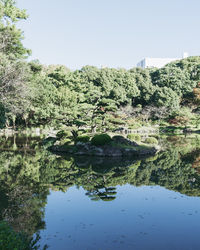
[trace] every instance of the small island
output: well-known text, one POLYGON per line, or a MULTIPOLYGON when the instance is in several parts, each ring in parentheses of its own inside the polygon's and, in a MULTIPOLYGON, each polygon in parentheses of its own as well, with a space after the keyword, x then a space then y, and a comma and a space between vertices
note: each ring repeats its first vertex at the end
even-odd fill
POLYGON ((158 152, 159 148, 157 139, 153 137, 149 137, 144 140, 144 142, 138 142, 134 141, 134 139, 139 141, 140 137, 139 135, 130 134, 126 137, 119 135, 115 135, 112 137, 106 133, 102 134, 95 134, 94 136, 84 135, 77 136, 73 140, 73 137, 68 133, 63 131, 59 131, 56 137, 50 137, 44 140, 43 144, 51 151, 55 153, 64 153, 78 155, 83 155, 103 157, 120 157, 129 156, 133 157, 142 156, 154 155, 158 152))

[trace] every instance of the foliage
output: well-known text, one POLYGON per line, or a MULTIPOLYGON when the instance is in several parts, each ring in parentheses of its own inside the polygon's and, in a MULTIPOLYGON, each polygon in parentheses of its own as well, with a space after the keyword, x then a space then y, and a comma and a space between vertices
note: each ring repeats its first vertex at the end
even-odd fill
POLYGON ((56 137, 59 139, 65 138, 69 138, 73 135, 72 134, 70 131, 66 130, 61 130, 57 132, 56 137))
POLYGON ((55 143, 57 139, 54 137, 49 137, 45 139, 44 139, 42 143, 42 145, 46 148, 50 147, 51 146, 55 144, 53 143, 55 143))
POLYGON ((4 125, 6 122, 5 109, 3 104, 1 102, 0 104, 0 129, 4 127, 4 125))
MULTIPOLYGON (((76 157, 53 155, 38 146, 36 138, 1 138, 1 140, 0 169, 0 220, 6 220, 16 232, 24 232, 28 235, 30 239, 33 234, 40 230, 45 228, 44 215, 44 211, 49 193, 49 188, 66 192, 68 188, 72 186, 83 187, 87 196, 92 200, 111 201, 117 198, 117 191, 116 186, 128 184, 136 186, 151 185, 149 186, 158 185, 191 196, 200 196, 200 167, 199 163, 200 155, 200 142, 198 138, 189 139, 180 137, 170 137, 162 143, 166 146, 165 151, 159 153, 154 157, 142 160, 125 158, 121 159, 99 158, 91 157, 76 157), (14 140, 19 151, 12 152, 14 140), (4 152, 3 153, 3 149, 8 149, 4 152)), ((5 235, 6 229, 2 235, 9 237, 9 232, 5 235)), ((11 245, 13 241, 9 241, 11 245)))
POLYGON ((192 123, 192 119, 193 120, 195 119, 195 115, 192 112, 190 108, 185 107, 181 109, 180 109, 177 111, 173 111, 169 117, 168 122, 173 125, 181 125, 186 126, 190 123, 192 123))
POLYGON ((29 89, 26 83, 29 72, 25 62, 21 59, 27 57, 31 52, 25 48, 22 43, 23 35, 22 31, 16 27, 15 23, 19 20, 26 19, 27 16, 25 11, 17 8, 13 0, 1 0, 0 3, 0 95, 1 105, 3 105, 5 113, 4 112, 5 120, 0 119, 2 125, 5 125, 7 120, 7 126, 10 119, 15 127, 16 116, 22 116, 24 112, 28 107, 29 93, 29 89))
POLYGON ((30 50, 27 50, 23 45, 21 41, 23 38, 23 34, 21 30, 16 28, 16 27, 15 23, 20 20, 23 20, 27 18, 27 15, 25 10, 21 10, 15 6, 15 1, 13 0, 1 0, 0 3, 0 52, 4 54, 9 56, 12 60, 15 59, 23 58, 30 54, 30 50))
POLYGON ((105 145, 110 143, 112 139, 111 138, 108 134, 99 134, 95 135, 91 140, 91 143, 96 146, 100 146, 105 145))
POLYGON ((139 141, 137 142, 141 141, 141 136, 138 134, 128 134, 127 137, 129 139, 132 141, 139 141))
POLYGON ((180 100, 178 95, 177 95, 175 91, 172 90, 172 89, 165 86, 161 88, 157 88, 154 93, 153 99, 157 107, 161 107, 164 106, 171 109, 172 110, 177 110, 179 107, 180 100))
POLYGON ((144 142, 148 144, 158 144, 158 140, 156 138, 152 137, 147 137, 144 142))
POLYGON ((39 239, 38 236, 35 241, 31 238, 30 240, 29 238, 26 234, 20 233, 16 233, 6 222, 0 221, 0 249, 9 250, 24 250, 39 249, 39 246, 36 246, 36 244, 39 239))
POLYGON ((200 104, 200 82, 199 82, 196 88, 193 89, 193 93, 195 100, 196 103, 199 104, 200 104))
POLYGON ((17 62, 10 60, 9 57, 1 53, 0 54, 0 95, 1 105, 3 105, 5 112, 5 117, 8 121, 10 119, 13 123, 17 116, 23 116, 24 112, 27 108, 30 103, 27 97, 29 96, 29 88, 26 83, 27 78, 25 74, 27 67, 25 63, 17 61, 17 62))
POLYGON ((90 141, 90 137, 86 135, 80 135, 82 136, 78 136, 76 139, 76 142, 81 142, 85 143, 90 141))
MULTIPOLYGON (((132 119, 137 122, 138 126, 148 123, 160 123, 164 122, 170 118, 174 111, 177 112, 186 107, 191 107, 190 112, 195 114, 193 118, 188 117, 187 125, 192 121, 197 128, 199 124, 199 114, 194 111, 198 110, 199 104, 200 60, 200 56, 192 57, 173 62, 160 69, 147 69, 133 68, 129 70, 124 69, 104 68, 99 68, 92 66, 85 66, 79 70, 71 71, 63 65, 51 65, 47 66, 43 65, 37 60, 28 62, 25 60, 30 54, 30 50, 26 49, 23 44, 23 32, 17 28, 17 22, 27 18, 26 11, 16 7, 15 1, 11 0, 0 0, 0 112, 0 127, 22 127, 47 125, 55 128, 59 128, 63 125, 69 127, 73 127, 74 130, 86 130, 94 133, 97 131, 102 133, 106 131, 111 131, 126 126, 134 129, 134 124, 130 122, 132 119)), ((183 116, 178 116, 173 118, 175 123, 184 122, 183 116)))
POLYGON ((150 72, 148 70, 139 68, 132 68, 134 69, 130 69, 131 74, 134 76, 137 86, 140 92, 140 95, 135 98, 135 104, 148 105, 151 101, 151 100, 156 88, 153 84, 151 78, 150 72))
POLYGON ((164 68, 157 70, 152 73, 152 77, 153 83, 160 87, 164 87, 171 88, 178 96, 182 95, 186 97, 198 83, 197 81, 199 76, 199 64, 200 62, 199 57, 189 57, 191 58, 187 58, 180 61, 173 62, 165 66, 164 68))

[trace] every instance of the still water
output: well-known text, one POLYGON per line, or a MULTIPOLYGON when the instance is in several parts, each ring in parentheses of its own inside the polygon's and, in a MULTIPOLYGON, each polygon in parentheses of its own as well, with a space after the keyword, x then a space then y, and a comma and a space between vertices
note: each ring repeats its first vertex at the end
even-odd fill
POLYGON ((38 231, 41 238, 39 242, 41 246, 48 245, 49 249, 87 250, 106 249, 178 249, 199 249, 200 243, 200 142, 198 137, 191 138, 173 137, 164 138, 165 150, 152 157, 145 159, 109 159, 81 157, 77 158, 64 155, 54 155, 40 146, 41 138, 24 138, 20 137, 10 138, 2 137, 0 151, 0 218, 9 222, 16 231, 23 231, 33 236, 38 231))

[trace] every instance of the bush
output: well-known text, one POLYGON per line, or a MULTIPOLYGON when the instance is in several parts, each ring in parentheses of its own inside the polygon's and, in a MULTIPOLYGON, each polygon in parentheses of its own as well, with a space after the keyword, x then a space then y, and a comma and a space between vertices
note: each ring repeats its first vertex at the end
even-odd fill
POLYGON ((146 159, 145 158, 145 162, 153 162, 157 160, 158 156, 158 154, 155 155, 150 157, 146 159))
POLYGON ((129 140, 134 141, 141 141, 141 136, 138 134, 128 134, 127 137, 129 140))
POLYGON ((135 123, 130 125, 129 124, 129 129, 137 129, 141 127, 141 124, 139 123, 135 123))
POLYGON ((104 145, 110 143, 112 139, 111 138, 108 134, 98 134, 100 135, 96 135, 92 138, 91 143, 96 146, 99 146, 104 145))
POLYGON ((36 240, 30 239, 25 234, 21 233, 17 233, 5 222, 0 221, 0 249, 8 250, 12 250, 14 249, 19 250, 23 250, 40 249, 38 248, 40 247, 35 245, 39 239, 37 236, 36 240))
POLYGON ((115 131, 116 128, 117 127, 111 124, 105 124, 107 125, 103 128, 106 128, 107 131, 115 131))
POLYGON ((111 118, 113 119, 109 119, 109 123, 110 122, 113 124, 119 125, 123 125, 127 123, 126 122, 119 118, 111 118))
POLYGON ((65 138, 61 140, 60 143, 62 145, 69 145, 72 141, 72 140, 68 138, 65 138))
POLYGON ((54 137, 49 137, 47 138, 42 141, 42 145, 46 148, 50 147, 54 145, 56 141, 56 138, 54 137))
POLYGON ((145 143, 150 144, 158 144, 158 140, 155 138, 153 137, 149 137, 145 139, 145 143))
POLYGON ((116 144, 119 144, 130 145, 129 139, 128 141, 125 137, 118 135, 115 136, 113 136, 112 139, 116 144))
POLYGON ((118 135, 116 135, 112 137, 112 140, 117 141, 119 141, 126 140, 124 136, 118 135))
POLYGON ((90 141, 90 137, 86 135, 80 135, 82 136, 78 136, 76 139, 76 143, 79 142, 81 142, 86 143, 90 141))
POLYGON ((56 135, 57 138, 60 139, 65 138, 63 137, 68 138, 72 136, 72 135, 70 131, 66 130, 60 130, 56 135))

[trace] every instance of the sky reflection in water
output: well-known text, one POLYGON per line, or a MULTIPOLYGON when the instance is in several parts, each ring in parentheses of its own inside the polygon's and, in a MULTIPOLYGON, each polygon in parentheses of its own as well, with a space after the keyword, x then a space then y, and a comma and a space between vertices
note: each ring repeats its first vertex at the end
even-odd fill
POLYGON ((67 193, 57 192, 52 192, 48 199, 45 216, 46 226, 46 230, 41 232, 42 239, 41 243, 47 243, 51 249, 178 249, 198 249, 200 241, 199 237, 200 229, 199 223, 200 219, 200 199, 183 195, 158 186, 135 187, 127 185, 117 187, 118 196, 114 201, 106 202, 102 201, 94 202, 90 200, 85 196, 85 192, 82 188, 78 189, 75 187, 70 188, 67 193))
POLYGON ((49 249, 70 250, 123 249, 175 249, 179 250, 198 249, 200 244, 200 160, 199 140, 189 140, 178 138, 170 138, 166 141, 170 142, 168 148, 156 156, 141 160, 129 159, 118 160, 114 159, 76 158, 65 156, 53 155, 39 146, 37 140, 9 139, 1 138, 0 157, 0 218, 9 221, 16 231, 24 231, 31 235, 38 231, 41 236, 40 245, 49 245, 49 249))

